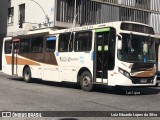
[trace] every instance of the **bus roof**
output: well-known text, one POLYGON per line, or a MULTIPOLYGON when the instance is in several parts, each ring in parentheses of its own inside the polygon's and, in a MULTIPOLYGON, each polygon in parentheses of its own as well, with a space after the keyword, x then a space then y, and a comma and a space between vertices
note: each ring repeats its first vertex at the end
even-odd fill
POLYGON ((112 27, 116 28, 120 30, 121 23, 128 23, 140 25, 150 27, 149 25, 141 23, 128 21, 117 21, 115 22, 111 22, 99 24, 90 25, 78 27, 71 28, 65 29, 61 29, 59 30, 51 28, 37 30, 33 31, 29 31, 26 35, 38 34, 43 33, 48 33, 49 35, 68 32, 80 31, 85 30, 89 30, 96 29, 104 27, 112 27))

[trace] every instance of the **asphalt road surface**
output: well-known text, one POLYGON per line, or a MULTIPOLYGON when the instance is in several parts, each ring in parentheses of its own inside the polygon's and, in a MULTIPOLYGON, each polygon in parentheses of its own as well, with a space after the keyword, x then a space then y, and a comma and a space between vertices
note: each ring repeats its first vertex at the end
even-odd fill
MULTIPOLYGON (((78 85, 70 83, 62 83, 48 82, 37 80, 33 83, 25 83, 22 78, 18 78, 4 74, 4 73, 0 72, 0 111, 74 111, 73 113, 76 111, 160 111, 160 86, 156 87, 131 88, 126 88, 121 91, 116 91, 110 87, 102 86, 96 86, 93 92, 88 92, 82 91, 78 85)), ((128 119, 138 119, 138 117, 131 118, 121 117, 107 117, 107 118, 99 116, 99 117, 65 117, 44 118, 34 118, 40 120, 49 120, 47 119, 56 120, 69 120, 90 119, 88 120, 97 119, 123 119, 121 120, 128 119)), ((141 119, 146 119, 150 120, 155 119, 160 119, 160 117, 152 117, 146 118, 142 117, 141 119)), ((20 119, 27 120, 32 118, 13 118, 16 119, 20 119)), ((10 118, 0 118, 1 119, 7 120, 10 118)))

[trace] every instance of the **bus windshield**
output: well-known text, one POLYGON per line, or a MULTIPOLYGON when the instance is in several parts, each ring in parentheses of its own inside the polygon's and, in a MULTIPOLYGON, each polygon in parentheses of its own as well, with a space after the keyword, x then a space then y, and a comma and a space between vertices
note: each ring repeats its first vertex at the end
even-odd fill
POLYGON ((156 61, 155 54, 155 49, 154 38, 153 38, 149 36, 143 36, 131 34, 123 34, 122 32, 121 36, 122 34, 122 49, 120 50, 118 50, 118 59, 125 62, 141 62, 145 63, 154 62, 156 61))

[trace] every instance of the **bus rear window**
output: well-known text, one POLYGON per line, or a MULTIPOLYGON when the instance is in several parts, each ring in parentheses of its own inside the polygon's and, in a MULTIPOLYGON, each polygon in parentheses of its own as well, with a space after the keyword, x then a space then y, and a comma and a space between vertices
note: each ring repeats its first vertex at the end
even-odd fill
POLYGON ((12 41, 11 40, 9 41, 5 41, 5 45, 4 50, 5 48, 5 54, 11 54, 12 45, 12 41))

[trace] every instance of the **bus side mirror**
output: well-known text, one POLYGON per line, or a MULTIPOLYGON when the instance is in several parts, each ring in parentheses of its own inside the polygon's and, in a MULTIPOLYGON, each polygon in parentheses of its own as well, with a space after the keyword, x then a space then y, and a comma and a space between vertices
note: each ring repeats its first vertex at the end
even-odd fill
POLYGON ((118 50, 122 50, 122 40, 121 36, 118 35, 118 50))

